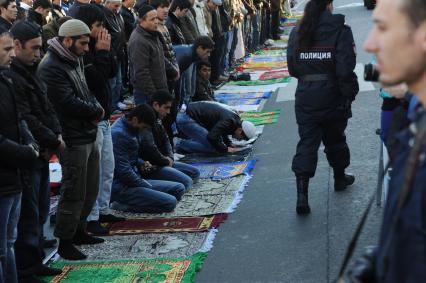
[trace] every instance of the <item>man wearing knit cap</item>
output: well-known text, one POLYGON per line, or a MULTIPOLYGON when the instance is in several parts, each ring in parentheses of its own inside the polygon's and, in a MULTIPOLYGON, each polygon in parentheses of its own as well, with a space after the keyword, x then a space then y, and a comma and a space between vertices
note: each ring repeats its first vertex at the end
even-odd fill
POLYGON ((97 125, 104 115, 104 110, 90 91, 85 79, 82 57, 89 50, 90 30, 88 26, 80 20, 73 19, 67 21, 60 27, 58 36, 49 41, 49 47, 47 53, 41 62, 38 69, 39 75, 47 86, 47 94, 57 113, 62 127, 63 138, 67 147, 59 156, 63 174, 62 179, 61 195, 56 216, 56 224, 54 234, 60 240, 58 250, 59 256, 71 260, 80 260, 87 257, 73 245, 101 243, 105 240, 88 235, 85 229, 87 217, 93 206, 97 196, 99 185, 99 153, 96 142, 97 130, 97 125))
POLYGON ((49 173, 49 160, 52 153, 58 153, 66 147, 61 135, 61 126, 52 105, 47 97, 46 89, 41 80, 37 75, 35 67, 39 63, 42 43, 40 27, 36 23, 27 21, 20 21, 12 26, 11 32, 13 36, 16 56, 13 60, 11 66, 11 75, 13 76, 18 106, 24 119, 39 145, 42 158, 39 159, 38 166, 29 172, 30 178, 30 185, 23 188, 20 219, 18 225, 18 236, 15 245, 16 261, 20 282, 42 282, 35 276, 60 275, 61 270, 51 268, 43 264, 44 255, 43 248, 43 227, 48 217, 50 202, 49 173))
POLYGON ((134 88, 134 98, 136 104, 142 104, 148 101, 152 94, 159 90, 168 90, 163 48, 159 38, 158 27, 159 22, 156 9, 148 5, 143 5, 138 9, 139 19, 139 24, 132 33, 129 41, 128 50, 129 56, 130 78, 134 88))

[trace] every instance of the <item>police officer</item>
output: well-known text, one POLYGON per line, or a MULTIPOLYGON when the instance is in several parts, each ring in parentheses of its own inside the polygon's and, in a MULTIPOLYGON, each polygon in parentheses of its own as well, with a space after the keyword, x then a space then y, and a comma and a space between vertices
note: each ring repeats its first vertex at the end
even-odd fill
POLYGON ((314 177, 318 158, 317 153, 321 140, 325 146, 325 152, 330 165, 334 171, 334 187, 337 192, 343 190, 349 185, 354 184, 355 177, 344 173, 350 162, 350 154, 344 131, 351 116, 351 104, 359 90, 356 74, 353 71, 356 64, 355 46, 352 32, 349 26, 345 25, 344 15, 332 14, 333 8, 333 0, 310 0, 306 5, 303 18, 298 26, 294 29, 290 35, 288 47, 288 67, 290 74, 298 79, 298 86, 296 92, 295 110, 300 139, 293 161, 292 167, 297 179, 297 203, 296 210, 298 214, 307 214, 311 212, 308 202, 308 193, 309 179, 314 177))
POLYGON ((375 25, 365 44, 365 49, 369 52, 374 53, 377 58, 377 68, 380 74, 379 80, 384 85, 395 85, 406 81, 409 90, 418 98, 419 103, 410 116, 412 123, 408 128, 397 135, 397 145, 392 164, 393 169, 388 191, 388 195, 379 244, 374 261, 375 271, 370 277, 372 282, 382 283, 411 282, 426 282, 426 223, 425 219, 426 213, 426 143, 426 138, 424 133, 426 126, 426 58, 426 0, 380 0, 373 15, 375 25))

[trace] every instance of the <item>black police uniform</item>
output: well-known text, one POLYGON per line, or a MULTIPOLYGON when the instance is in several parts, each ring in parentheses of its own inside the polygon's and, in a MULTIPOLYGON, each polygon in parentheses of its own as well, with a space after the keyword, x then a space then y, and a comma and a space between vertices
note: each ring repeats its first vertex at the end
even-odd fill
POLYGON ((298 35, 296 27, 290 35, 288 47, 288 67, 290 74, 298 79, 295 105, 296 119, 298 124, 300 140, 297 146, 297 150, 293 160, 292 169, 297 177, 314 177, 317 163, 317 153, 321 140, 325 146, 325 152, 330 165, 334 170, 343 174, 345 168, 349 166, 350 160, 350 153, 346 140, 345 131, 348 120, 351 116, 350 105, 359 89, 356 75, 353 71, 356 63, 355 45, 351 28, 345 24, 344 16, 339 14, 332 14, 328 11, 324 11, 320 17, 312 47, 303 50, 297 49, 298 35))

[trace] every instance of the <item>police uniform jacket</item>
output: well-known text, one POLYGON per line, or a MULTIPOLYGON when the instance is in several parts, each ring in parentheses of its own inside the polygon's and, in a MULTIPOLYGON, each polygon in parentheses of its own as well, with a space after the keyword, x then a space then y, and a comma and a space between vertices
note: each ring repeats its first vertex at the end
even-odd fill
POLYGON ((227 152, 227 147, 231 145, 231 141, 229 140, 228 135, 232 135, 237 128, 241 127, 242 122, 238 114, 224 104, 210 101, 202 101, 190 103, 186 110, 186 114, 203 127, 209 131, 207 138, 211 145, 215 147, 220 152, 227 152))
MULTIPOLYGON (((355 45, 351 28, 345 24, 344 16, 339 14, 333 14, 325 10, 320 17, 317 29, 315 33, 312 47, 302 50, 298 48, 298 28, 295 28, 290 35, 288 47, 288 68, 291 75, 299 80, 296 92, 296 117, 298 122, 309 119, 323 118, 329 115, 333 115, 338 107, 350 104, 354 99, 359 89, 356 75, 353 70, 354 70, 356 63, 355 45)), ((350 106, 346 112, 346 116, 350 117, 350 106)))

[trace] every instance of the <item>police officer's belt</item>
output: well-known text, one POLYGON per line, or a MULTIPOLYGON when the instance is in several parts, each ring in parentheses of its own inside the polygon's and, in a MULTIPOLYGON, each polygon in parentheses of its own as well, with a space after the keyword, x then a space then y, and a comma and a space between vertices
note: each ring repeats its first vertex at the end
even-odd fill
POLYGON ((336 78, 332 75, 328 74, 313 74, 309 75, 305 75, 300 77, 299 80, 302 81, 308 82, 319 81, 326 81, 333 80, 336 78))

